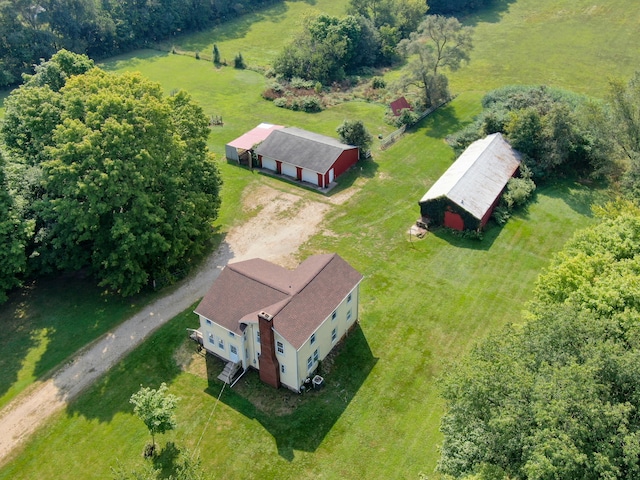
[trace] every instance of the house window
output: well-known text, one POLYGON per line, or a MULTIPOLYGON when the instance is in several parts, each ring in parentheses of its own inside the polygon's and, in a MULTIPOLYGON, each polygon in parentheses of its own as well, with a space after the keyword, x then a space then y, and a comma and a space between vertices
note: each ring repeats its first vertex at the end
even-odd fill
POLYGON ((212 321, 210 319, 206 319, 206 324, 210 326, 212 325, 212 321))
POLYGON ((284 374, 286 373, 286 368, 284 364, 281 364, 280 369, 281 369, 281 373, 284 374))
POLYGON ((351 318, 352 314, 352 310, 351 309, 347 312, 347 316, 346 318, 348 322, 351 318))
POLYGON ((312 355, 309 358, 308 356, 307 364, 308 370, 311 370, 313 365, 312 355))
POLYGON ((234 338, 235 336, 234 332, 229 331, 229 333, 228 331, 230 337, 234 338))
POLYGON ((277 346, 277 352, 281 354, 284 354, 284 344, 282 342, 278 341, 276 342, 277 346))
POLYGON ((258 331, 260 330, 256 331, 256 341, 259 345, 260 341, 260 331, 258 331))
POLYGON ((332 343, 333 342, 335 342, 337 338, 337 331, 335 327, 332 331, 331 336, 332 343))
POLYGON ((218 347, 223 350, 224 350, 224 342, 222 338, 218 338, 218 347))
POLYGON ((352 294, 350 293, 347 298, 347 303, 350 303, 352 299, 352 294))
POLYGON ((317 348, 314 352, 313 357, 314 362, 318 362, 319 360, 319 353, 317 348))
POLYGON ((333 320, 335 320, 337 316, 337 311, 333 311, 331 318, 333 320))
POLYGON ((215 344, 215 342, 214 337, 212 333, 209 333, 208 335, 208 339, 209 343, 214 344, 215 344))
POLYGON ((315 333, 311 335, 310 340, 310 344, 314 344, 316 340, 316 338, 315 333))

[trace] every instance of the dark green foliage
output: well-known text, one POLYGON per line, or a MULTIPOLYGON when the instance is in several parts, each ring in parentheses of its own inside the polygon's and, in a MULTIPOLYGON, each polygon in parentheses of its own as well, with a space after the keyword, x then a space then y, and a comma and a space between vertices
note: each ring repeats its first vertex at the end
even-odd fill
POLYGON ((377 76, 372 78, 371 83, 371 87, 374 89, 382 89, 386 87, 386 83, 384 79, 381 77, 377 77, 377 76))
POLYGON ((213 49, 213 62, 215 65, 219 65, 220 63, 220 55, 219 50, 216 44, 214 44, 213 49))
POLYGON ((304 95, 302 96, 280 97, 274 99, 274 105, 281 108, 286 108, 295 111, 303 111, 309 113, 316 113, 322 111, 323 107, 322 101, 319 97, 311 95, 304 95))
POLYGON ((199 30, 229 18, 235 17, 254 9, 281 0, 240 0, 232 2, 225 0, 158 0, 153 2, 126 0, 45 0, 35 3, 29 0, 0 1, 0 87, 19 83, 22 73, 28 73, 41 58, 48 59, 60 47, 95 57, 103 57, 142 46, 167 38, 179 32, 199 30))
POLYGON ((340 136, 341 142, 350 145, 358 146, 361 158, 367 156, 371 144, 373 140, 373 138, 366 128, 361 120, 345 120, 336 130, 340 136))
POLYGON ((320 82, 324 85, 343 80, 347 74, 354 72, 361 68, 374 66, 378 57, 379 45, 378 36, 371 23, 362 17, 347 16, 341 19, 324 14, 306 19, 303 30, 298 37, 281 52, 274 62, 273 68, 276 73, 286 79, 298 78, 320 82))
POLYGON ((427 12, 427 4, 422 0, 350 0, 347 10, 349 14, 362 16, 371 21, 374 26, 379 29, 385 26, 395 28, 403 39, 414 31, 427 12))
POLYGON ((464 12, 470 12, 491 6, 494 2, 494 0, 429 0, 428 3, 430 13, 436 14, 449 15, 464 12))
POLYGON ((640 271, 640 211, 629 203, 602 209, 605 215, 600 224, 577 233, 538 280, 534 300, 529 306, 528 322, 522 327, 510 326, 483 342, 455 368, 449 370, 443 381, 443 392, 448 408, 440 426, 444 436, 439 470, 459 478, 473 473, 480 478, 547 478, 618 479, 635 478, 640 472, 640 419, 637 414, 640 404, 640 327, 640 293, 637 288, 640 271))
POLYGON ((525 155, 524 163, 529 167, 535 179, 543 179, 562 173, 602 177, 610 174, 614 169, 614 160, 611 154, 611 142, 601 127, 602 105, 588 98, 562 90, 539 86, 507 86, 488 93, 482 100, 484 110, 474 123, 449 138, 449 142, 459 155, 471 142, 497 131, 503 133, 513 147, 525 155))
POLYGON ((412 110, 406 108, 401 110, 399 115, 395 119, 395 125, 399 127, 403 125, 408 125, 408 126, 412 125, 416 122, 418 118, 418 114, 412 110))
POLYGON ((537 187, 531 177, 531 173, 525 165, 521 165, 520 170, 520 175, 509 180, 505 190, 501 197, 500 201, 493 214, 493 218, 500 224, 504 224, 509 218, 514 210, 522 207, 528 203, 537 187))
POLYGON ((600 119, 604 131, 611 136, 618 156, 624 159, 629 166, 623 179, 623 186, 627 195, 636 200, 640 199, 640 70, 626 83, 616 80, 610 82, 609 102, 611 106, 608 116, 600 119))
MULTIPOLYGON (((49 86, 30 86, 37 74, 25 85, 14 91, 9 99, 2 134, 9 150, 15 158, 15 171, 27 173, 32 180, 18 182, 18 175, 13 175, 13 183, 23 188, 19 193, 29 207, 22 214, 36 223, 36 234, 29 246, 30 268, 35 271, 68 270, 90 267, 102 285, 126 295, 134 294, 156 277, 171 277, 178 266, 184 270, 192 258, 201 254, 207 246, 211 222, 218 214, 220 182, 216 166, 207 150, 208 119, 185 92, 165 98, 159 86, 136 75, 110 75, 93 68, 85 74, 70 77, 61 92, 53 92, 49 86)), ((44 66, 42 71, 52 71, 44 66)))
POLYGON ((20 284, 20 276, 26 269, 26 244, 28 236, 29 225, 24 221, 16 207, 14 199, 9 191, 4 172, 5 164, 0 152, 0 303, 4 303, 7 299, 7 292, 20 284))
POLYGON ((234 61, 234 68, 239 69, 245 69, 246 65, 242 56, 240 52, 235 56, 234 61))

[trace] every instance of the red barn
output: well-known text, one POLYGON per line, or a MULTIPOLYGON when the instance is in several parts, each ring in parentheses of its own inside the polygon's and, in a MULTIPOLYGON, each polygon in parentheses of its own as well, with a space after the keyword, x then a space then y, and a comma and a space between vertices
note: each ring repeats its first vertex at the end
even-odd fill
POLYGON ((291 127, 272 131, 268 137, 257 147, 256 151, 260 168, 268 169, 300 181, 308 182, 321 188, 326 188, 337 178, 357 162, 359 157, 359 147, 344 144, 333 138, 297 128, 291 127))
POLYGON ((500 133, 496 133, 472 143, 434 184, 419 202, 423 220, 430 225, 441 225, 458 230, 480 230, 488 221, 508 181, 518 170, 521 159, 520 153, 513 149, 500 133))

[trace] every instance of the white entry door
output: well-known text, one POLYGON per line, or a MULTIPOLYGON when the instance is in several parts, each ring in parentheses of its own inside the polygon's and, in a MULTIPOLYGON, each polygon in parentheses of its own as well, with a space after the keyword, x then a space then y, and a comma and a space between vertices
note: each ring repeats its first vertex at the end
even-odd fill
POLYGON ((235 363, 237 363, 239 360, 237 347, 231 344, 230 345, 230 360, 235 363))

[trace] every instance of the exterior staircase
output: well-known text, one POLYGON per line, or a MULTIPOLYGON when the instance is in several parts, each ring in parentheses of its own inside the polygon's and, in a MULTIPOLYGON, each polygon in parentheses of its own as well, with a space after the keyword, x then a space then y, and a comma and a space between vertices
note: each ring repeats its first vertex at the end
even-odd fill
POLYGON ((236 363, 229 361, 225 366, 224 370, 222 372, 217 378, 222 381, 230 385, 241 365, 241 361, 236 363))

